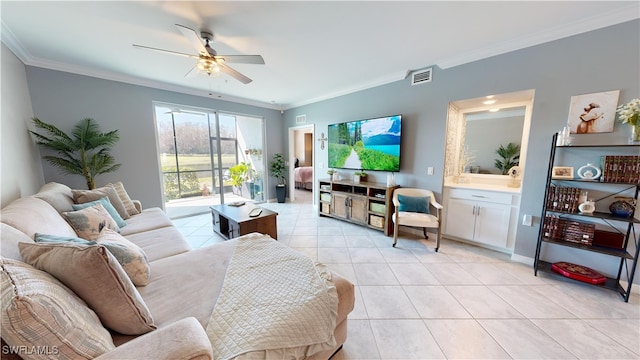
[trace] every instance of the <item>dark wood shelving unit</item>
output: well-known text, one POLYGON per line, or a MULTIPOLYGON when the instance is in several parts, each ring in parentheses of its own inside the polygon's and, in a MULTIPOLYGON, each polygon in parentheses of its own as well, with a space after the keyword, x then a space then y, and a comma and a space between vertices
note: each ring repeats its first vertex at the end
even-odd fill
POLYGON ((640 149, 640 144, 625 144, 567 145, 557 145, 557 134, 552 137, 552 143, 544 198, 541 216, 541 220, 534 261, 534 273, 537 277, 538 271, 551 274, 573 281, 553 271, 551 263, 540 258, 543 244, 551 244, 575 249, 579 251, 587 251, 607 255, 618 259, 619 264, 616 278, 607 276, 605 283, 594 286, 618 292, 626 303, 628 302, 640 252, 640 235, 636 230, 635 225, 640 224, 640 220, 633 217, 623 217, 604 212, 596 212, 588 214, 548 209, 549 195, 550 188, 554 185, 565 182, 581 183, 586 187, 594 190, 603 185, 607 185, 620 187, 619 191, 611 193, 605 198, 614 196, 623 193, 632 193, 636 200, 640 191, 640 183, 631 184, 627 182, 606 182, 598 180, 572 179, 552 179, 552 171, 556 161, 556 149, 603 149, 603 154, 618 153, 630 148, 640 149), (544 224, 547 214, 552 214, 561 218, 576 220, 583 219, 602 220, 606 226, 614 229, 619 233, 624 235, 624 240, 622 250, 603 246, 582 244, 545 237, 544 224), (628 283, 625 289, 621 284, 623 270, 628 283), (621 228, 626 228, 625 232, 621 231, 611 223, 617 224, 621 228), (628 250, 633 247, 633 251, 628 250))

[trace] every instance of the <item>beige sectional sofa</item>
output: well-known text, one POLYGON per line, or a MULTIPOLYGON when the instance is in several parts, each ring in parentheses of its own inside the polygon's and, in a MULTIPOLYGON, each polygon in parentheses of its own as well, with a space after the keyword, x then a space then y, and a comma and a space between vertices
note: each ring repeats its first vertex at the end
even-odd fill
MULTIPOLYGON (((192 249, 160 208, 144 209, 134 201, 138 213, 125 219, 127 225, 120 229, 120 234, 143 250, 147 257, 150 271, 149 284, 132 288, 125 294, 108 293, 133 301, 137 299, 142 313, 148 310, 146 321, 152 330, 142 334, 122 334, 104 327, 95 314, 85 302, 51 275, 24 263, 20 252, 21 242, 32 244, 36 233, 73 237, 77 234, 61 214, 73 210, 74 196, 71 189, 61 184, 49 183, 37 194, 18 199, 3 208, 0 213, 0 226, 3 286, 2 293, 2 322, 3 354, 18 352, 24 358, 37 358, 60 357, 114 359, 214 359, 211 342, 206 331, 225 280, 230 261, 239 241, 233 240, 204 248, 192 249), (39 311, 34 304, 46 296, 52 304, 40 306, 54 308, 59 305, 61 314, 48 315, 36 321, 41 323, 26 325, 24 308, 31 312, 39 311), (88 329, 76 329, 64 334, 51 335, 55 327, 78 326, 74 316, 94 324, 88 329), (21 348, 11 346, 25 345, 24 339, 35 334, 41 343, 21 348), (46 343, 51 336, 63 345, 46 343)), ((310 355, 311 347, 301 347, 290 353, 287 349, 256 350, 243 355, 248 358, 264 358, 272 355, 327 359, 339 349, 347 338, 347 316, 354 306, 354 285, 337 274, 331 273, 332 281, 337 291, 338 303, 334 330, 335 346, 310 355)), ((96 254, 100 261, 109 262, 111 258, 104 254, 96 254)), ((115 270, 114 277, 126 282, 122 275, 115 270)), ((109 304, 111 296, 107 296, 106 306, 117 305, 109 304)), ((84 251, 81 245, 73 251, 84 251)))

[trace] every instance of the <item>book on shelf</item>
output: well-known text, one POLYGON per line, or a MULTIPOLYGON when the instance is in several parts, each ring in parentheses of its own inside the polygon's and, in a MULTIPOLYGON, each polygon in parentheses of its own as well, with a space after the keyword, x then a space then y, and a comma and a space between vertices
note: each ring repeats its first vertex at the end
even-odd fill
POLYGON ((592 245, 595 232, 595 224, 568 219, 564 219, 554 215, 546 215, 543 225, 543 231, 544 237, 554 241, 563 241, 587 245, 592 245))
POLYGON ((568 212, 571 213, 576 213, 578 209, 581 189, 580 188, 557 186, 550 186, 548 191, 547 210, 568 212))
POLYGON ((602 174, 602 182, 611 182, 635 184, 640 183, 640 156, 628 155, 606 155, 601 156, 602 174))

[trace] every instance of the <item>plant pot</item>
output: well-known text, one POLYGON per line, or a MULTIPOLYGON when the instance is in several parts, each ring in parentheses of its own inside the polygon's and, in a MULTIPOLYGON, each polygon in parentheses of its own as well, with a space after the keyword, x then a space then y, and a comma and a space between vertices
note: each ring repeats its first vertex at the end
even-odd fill
POLYGON ((284 203, 286 198, 286 185, 277 185, 276 187, 276 191, 277 199, 278 203, 284 203))

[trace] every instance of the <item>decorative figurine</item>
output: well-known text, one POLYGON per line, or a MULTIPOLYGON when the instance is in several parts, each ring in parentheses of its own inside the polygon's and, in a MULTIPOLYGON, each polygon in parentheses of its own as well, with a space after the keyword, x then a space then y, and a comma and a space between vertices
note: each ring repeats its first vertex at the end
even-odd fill
POLYGON ((598 167, 590 163, 587 163, 587 164, 583 166, 578 169, 577 174, 581 179, 588 180, 595 180, 599 178, 601 174, 601 169, 598 167))

